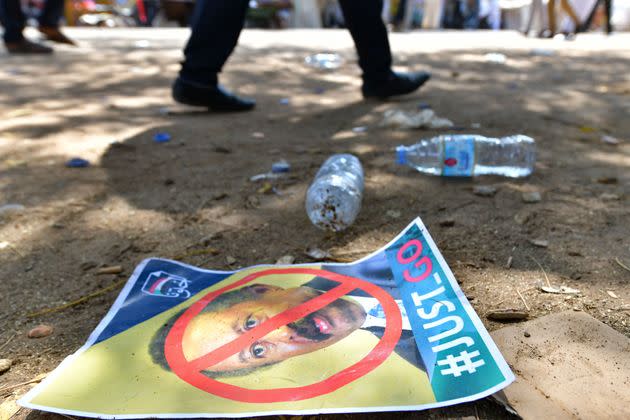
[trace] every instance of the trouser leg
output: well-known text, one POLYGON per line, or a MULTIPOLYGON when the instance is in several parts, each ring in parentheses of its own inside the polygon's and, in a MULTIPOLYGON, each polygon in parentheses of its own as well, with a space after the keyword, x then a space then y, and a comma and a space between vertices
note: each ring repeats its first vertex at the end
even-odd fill
POLYGON ((25 17, 22 11, 20 0, 0 0, 0 22, 4 29, 3 40, 4 38, 5 43, 13 43, 22 41, 24 39, 22 31, 23 32, 25 25, 25 17))
POLYGON ((354 41, 359 58, 359 65, 363 72, 363 80, 377 83, 387 79, 391 71, 392 60, 387 30, 381 16, 383 4, 382 0, 339 0, 344 16, 346 25, 349 30, 354 41))
POLYGON ((198 0, 195 9, 191 24, 192 32, 184 51, 185 58, 180 74, 183 79, 196 83, 207 84, 215 84, 219 73, 235 47, 244 24, 249 0, 198 0))
POLYGON ((46 0, 45 3, 44 8, 38 20, 40 26, 49 27, 58 27, 63 13, 64 4, 64 0, 46 0))

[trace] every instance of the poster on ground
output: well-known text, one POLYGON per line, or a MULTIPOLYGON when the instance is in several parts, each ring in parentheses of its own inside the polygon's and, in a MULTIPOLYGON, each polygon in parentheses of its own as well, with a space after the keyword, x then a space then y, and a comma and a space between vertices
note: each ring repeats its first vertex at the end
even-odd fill
POLYGON ((457 283, 453 275, 420 219, 415 220, 389 244, 363 259, 347 264, 260 265, 228 272, 207 270, 164 259, 147 259, 138 266, 110 310, 82 348, 62 362, 56 370, 18 402, 25 407, 70 415, 105 418, 249 417, 255 415, 420 410, 479 399, 506 387, 515 378, 457 283))

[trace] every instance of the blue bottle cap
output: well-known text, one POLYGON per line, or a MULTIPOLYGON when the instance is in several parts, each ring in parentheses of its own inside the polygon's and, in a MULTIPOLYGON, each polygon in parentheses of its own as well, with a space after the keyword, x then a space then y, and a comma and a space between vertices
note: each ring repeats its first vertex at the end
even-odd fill
POLYGON ((272 164, 272 173, 285 173, 290 171, 290 165, 288 162, 284 161, 280 161, 272 164))
POLYGON ((404 147, 405 146, 400 146, 396 148, 397 158, 397 164, 404 165, 407 163, 406 151, 404 147))
POLYGON ((167 142, 171 140, 171 137, 169 133, 163 132, 159 132, 161 133, 156 133, 154 137, 154 141, 158 143, 162 143, 167 142))
POLYGON ((69 168, 82 168, 90 166, 90 162, 89 161, 82 158, 81 158, 76 157, 69 160, 65 163, 65 166, 69 168))

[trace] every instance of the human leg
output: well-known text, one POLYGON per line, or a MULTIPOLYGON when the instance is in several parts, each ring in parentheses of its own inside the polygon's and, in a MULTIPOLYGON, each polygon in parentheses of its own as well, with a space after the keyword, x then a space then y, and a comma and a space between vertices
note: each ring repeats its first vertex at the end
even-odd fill
POLYGON ((22 11, 20 0, 0 0, 0 22, 4 28, 4 32, 3 36, 5 43, 16 43, 24 40, 23 33, 25 25, 25 17, 22 11))
POLYGON ((416 90, 430 78, 430 74, 423 72, 404 74, 395 73, 391 70, 392 60, 386 27, 381 18, 382 0, 366 0, 362 1, 350 0, 340 0, 340 4, 343 11, 346 24, 354 41, 359 58, 359 65, 363 72, 363 81, 362 94, 366 97, 386 98, 392 96, 410 93, 416 90))
POLYGON ((206 107, 213 111, 228 112, 251 110, 255 105, 255 101, 240 98, 218 85, 218 74, 236 46, 241 31, 244 24, 249 0, 200 0, 196 4, 191 26, 193 30, 184 50, 185 59, 179 74, 172 87, 172 96, 178 102, 189 105, 206 107))

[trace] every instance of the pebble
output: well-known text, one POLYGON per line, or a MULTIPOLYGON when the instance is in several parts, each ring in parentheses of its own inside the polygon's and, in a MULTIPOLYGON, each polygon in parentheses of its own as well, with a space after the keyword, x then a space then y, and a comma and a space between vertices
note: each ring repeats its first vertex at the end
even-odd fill
POLYGON ((536 191, 531 191, 533 192, 524 192, 522 195, 522 200, 526 203, 535 203, 540 202, 542 198, 540 192, 536 191))
POLYGON ((368 128, 365 126, 356 126, 358 127, 353 127, 352 130, 353 133, 363 133, 367 132, 368 128))
POLYGON ((529 332, 525 331, 524 334, 524 336, 528 338, 532 336, 531 335, 529 332))
POLYGON ((486 316, 490 320, 507 322, 514 321, 519 321, 524 320, 528 318, 528 312, 519 310, 509 309, 502 309, 500 310, 494 310, 487 313, 486 316))
POLYGON ((528 241, 533 245, 537 247, 546 248, 549 246, 549 242, 547 240, 541 239, 534 239, 528 241))
POLYGON ((14 362, 10 359, 0 359, 0 374, 2 374, 8 371, 11 367, 13 363, 14 362))
POLYGON ((442 227, 453 227, 455 224, 455 220, 453 219, 444 219, 440 221, 439 224, 442 227))
POLYGON ((223 234, 220 232, 216 232, 202 238, 199 242, 202 246, 207 246, 213 241, 222 238, 223 234))
POLYGON ((284 255, 277 260, 275 264, 278 265, 290 265, 294 263, 295 261, 295 257, 291 255, 284 255))
POLYGON ((232 153, 232 150, 228 148, 221 146, 215 146, 213 150, 217 153, 228 154, 232 153))
POLYGON ((388 210, 386 213, 387 216, 393 219, 396 219, 400 217, 401 216, 401 212, 397 210, 388 210))
POLYGON ((524 225, 529 219, 530 218, 530 214, 527 212, 520 212, 522 213, 517 213, 514 217, 515 222, 520 225, 524 225))
POLYGON ((618 299, 619 298, 614 292, 609 290, 608 292, 607 290, 607 294, 611 297, 615 299, 618 299))
POLYGON ((31 338, 41 338, 49 336, 53 332, 54 328, 51 326, 43 324, 42 324, 35 327, 28 332, 28 337, 31 338))
POLYGON ((599 198, 603 201, 616 201, 620 200, 621 197, 619 195, 611 193, 602 193, 599 198))
POLYGON ((612 136, 606 135, 602 135, 601 140, 604 143, 611 145, 618 145, 620 142, 620 140, 612 136))
POLYGON ((311 258, 315 260, 322 260, 330 257, 330 253, 319 248, 313 247, 309 247, 305 252, 306 255, 311 258))
POLYGON ((473 188, 473 194, 484 197, 493 197, 497 192, 497 188, 493 186, 487 185, 478 185, 473 188))
POLYGON ((226 262, 228 265, 232 265, 236 263, 237 259, 231 256, 226 256, 226 262))

